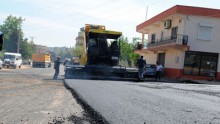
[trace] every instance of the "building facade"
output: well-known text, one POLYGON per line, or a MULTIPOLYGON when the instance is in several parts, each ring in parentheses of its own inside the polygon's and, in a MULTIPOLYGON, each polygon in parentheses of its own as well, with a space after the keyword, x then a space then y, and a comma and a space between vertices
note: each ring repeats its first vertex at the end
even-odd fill
POLYGON ((140 24, 136 26, 136 31, 142 34, 143 42, 145 36, 148 36, 148 42, 146 43, 142 42, 143 48, 135 51, 135 52, 144 56, 147 62, 147 63, 154 64, 158 61, 164 66, 164 72, 165 76, 173 78, 188 78, 197 80, 220 79, 220 61, 219 57, 220 49, 220 34, 219 36, 220 28, 220 10, 216 9, 194 7, 177 5, 173 7, 140 24))
POLYGON ((35 45, 36 50, 35 53, 47 53, 47 49, 48 50, 47 46, 39 45, 35 45))

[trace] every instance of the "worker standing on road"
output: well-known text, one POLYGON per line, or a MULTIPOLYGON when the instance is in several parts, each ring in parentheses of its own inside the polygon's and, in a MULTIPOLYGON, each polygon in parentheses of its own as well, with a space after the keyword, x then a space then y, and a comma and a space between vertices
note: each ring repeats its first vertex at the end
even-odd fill
POLYGON ((53 79, 56 80, 57 80, 59 74, 59 70, 60 64, 61 63, 60 60, 61 57, 58 56, 54 63, 55 74, 54 75, 53 79))
POLYGON ((163 69, 163 67, 157 60, 156 65, 157 63, 156 68, 156 74, 155 79, 156 81, 161 79, 161 73, 163 69))
POLYGON ((139 79, 143 79, 144 69, 146 65, 146 61, 144 59, 143 61, 143 56, 140 57, 142 58, 139 58, 137 62, 138 70, 138 77, 139 79))

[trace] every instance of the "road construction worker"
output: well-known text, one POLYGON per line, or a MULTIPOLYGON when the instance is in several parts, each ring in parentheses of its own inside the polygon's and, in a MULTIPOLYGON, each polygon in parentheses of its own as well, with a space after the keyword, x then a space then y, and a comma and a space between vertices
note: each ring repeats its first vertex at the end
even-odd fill
POLYGON ((156 74, 155 78, 156 82, 158 79, 160 82, 161 77, 162 69, 163 71, 163 67, 157 60, 156 65, 157 63, 156 68, 156 74))
POLYGON ((59 73, 59 69, 61 61, 59 60, 62 58, 58 56, 54 63, 54 67, 55 71, 53 79, 56 80, 57 80, 59 73))
POLYGON ((142 58, 139 58, 137 62, 138 70, 138 77, 139 79, 143 79, 144 69, 146 65, 146 61, 144 59, 143 61, 143 56, 140 57, 142 58))

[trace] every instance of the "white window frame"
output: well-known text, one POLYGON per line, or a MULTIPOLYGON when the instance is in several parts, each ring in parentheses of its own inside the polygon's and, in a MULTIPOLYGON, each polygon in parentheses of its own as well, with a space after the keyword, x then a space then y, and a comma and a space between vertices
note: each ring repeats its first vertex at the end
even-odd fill
POLYGON ((212 41, 212 36, 213 28, 214 26, 209 24, 203 23, 199 23, 198 36, 197 38, 200 40, 207 41, 212 41), (203 31, 202 33, 201 28, 206 29, 204 28, 208 29, 206 31, 208 32, 203 31), (202 35, 205 33, 207 34, 205 34, 206 36, 206 37, 202 35))

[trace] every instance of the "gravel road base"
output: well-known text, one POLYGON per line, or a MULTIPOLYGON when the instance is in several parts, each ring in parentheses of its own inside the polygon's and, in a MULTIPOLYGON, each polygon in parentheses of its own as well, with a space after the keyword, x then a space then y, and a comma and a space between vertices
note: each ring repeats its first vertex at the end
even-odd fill
POLYGON ((89 115, 74 98, 70 92, 65 87, 63 81, 63 77, 62 66, 61 68, 61 72, 58 80, 52 80, 53 75, 54 71, 52 68, 33 68, 29 66, 22 66, 22 69, 7 69, 3 68, 0 72, 0 124, 24 124, 28 123, 39 124, 87 124, 94 122, 89 115))

